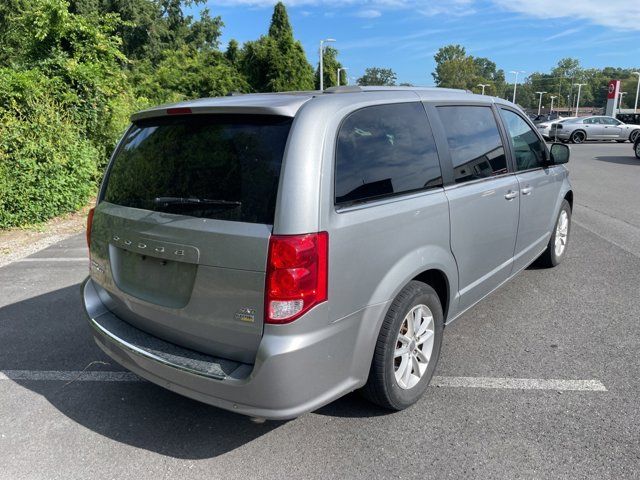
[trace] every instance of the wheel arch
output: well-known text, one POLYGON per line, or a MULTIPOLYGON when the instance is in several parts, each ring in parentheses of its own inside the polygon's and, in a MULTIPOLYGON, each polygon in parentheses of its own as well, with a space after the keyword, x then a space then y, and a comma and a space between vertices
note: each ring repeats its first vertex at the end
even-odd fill
POLYGON ((432 287, 438 296, 443 310, 443 316, 445 323, 448 316, 450 301, 450 282, 445 272, 439 269, 432 268, 422 272, 414 277, 412 280, 424 283, 432 287))
POLYGON ((569 190, 565 193, 564 198, 569 204, 573 212, 573 191, 571 190, 569 190))

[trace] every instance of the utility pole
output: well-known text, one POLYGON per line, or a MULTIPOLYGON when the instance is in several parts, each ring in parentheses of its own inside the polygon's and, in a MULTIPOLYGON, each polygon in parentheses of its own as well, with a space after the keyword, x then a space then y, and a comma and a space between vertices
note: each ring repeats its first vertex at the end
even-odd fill
POLYGON ((477 86, 482 88, 482 93, 480 94, 484 95, 485 93, 485 87, 491 86, 488 84, 478 84, 477 86))
POLYGON ((587 84, 583 83, 578 83, 580 84, 575 84, 572 86, 578 86, 578 90, 576 106, 576 117, 579 116, 579 103, 580 101, 581 87, 587 84))
POLYGON ((558 97, 556 96, 550 96, 551 102, 550 110, 550 114, 554 113, 553 112, 553 109, 554 99, 558 97))
POLYGON ((320 91, 324 91, 323 76, 323 59, 324 47, 324 43, 335 42, 337 40, 330 38, 327 39, 324 39, 320 41, 319 55, 319 87, 320 91))
POLYGON ((539 95, 539 100, 538 115, 540 115, 541 111, 542 102, 542 98, 543 94, 548 93, 543 91, 537 91, 539 92, 534 92, 539 95))
POLYGON ((511 74, 515 74, 514 88, 513 92, 513 96, 512 103, 516 104, 516 93, 517 87, 518 75, 521 73, 525 73, 525 71, 510 71, 511 74))
POLYGON ((638 106, 638 102, 640 91, 640 72, 631 72, 633 73, 631 74, 638 75, 638 82, 637 87, 635 100, 634 113, 637 113, 638 106))

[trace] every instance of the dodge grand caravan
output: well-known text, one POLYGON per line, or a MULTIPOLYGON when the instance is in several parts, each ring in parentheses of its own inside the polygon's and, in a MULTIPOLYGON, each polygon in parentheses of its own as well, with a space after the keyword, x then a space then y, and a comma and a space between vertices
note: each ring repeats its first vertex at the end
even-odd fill
POLYGON ((372 401, 391 410, 407 408, 423 394, 435 370, 445 326, 534 261, 555 267, 567 253, 573 197, 566 169, 569 147, 556 143, 549 149, 523 111, 505 100, 445 89, 343 87, 323 92, 243 95, 193 101, 137 112, 112 156, 95 207, 88 219, 87 238, 90 248, 90 275, 83 285, 84 303, 96 343, 117 362, 152 382, 199 401, 258 418, 285 419, 316 409, 358 388, 372 401))

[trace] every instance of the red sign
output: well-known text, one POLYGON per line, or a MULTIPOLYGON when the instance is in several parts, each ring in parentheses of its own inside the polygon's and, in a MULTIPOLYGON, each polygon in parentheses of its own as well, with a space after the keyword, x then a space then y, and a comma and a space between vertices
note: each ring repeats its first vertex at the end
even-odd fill
POLYGON ((608 85, 608 99, 616 99, 620 89, 620 80, 610 80, 610 81, 608 85))

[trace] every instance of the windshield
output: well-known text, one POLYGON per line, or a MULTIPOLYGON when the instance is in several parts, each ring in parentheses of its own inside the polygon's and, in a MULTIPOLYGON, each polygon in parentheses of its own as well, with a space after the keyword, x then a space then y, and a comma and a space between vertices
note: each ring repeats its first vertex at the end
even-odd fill
POLYGON ((215 219, 256 223, 272 224, 282 159, 292 119, 288 117, 257 115, 193 115, 157 118, 138 122, 131 127, 123 140, 109 171, 103 200, 119 205, 155 211, 215 219))

